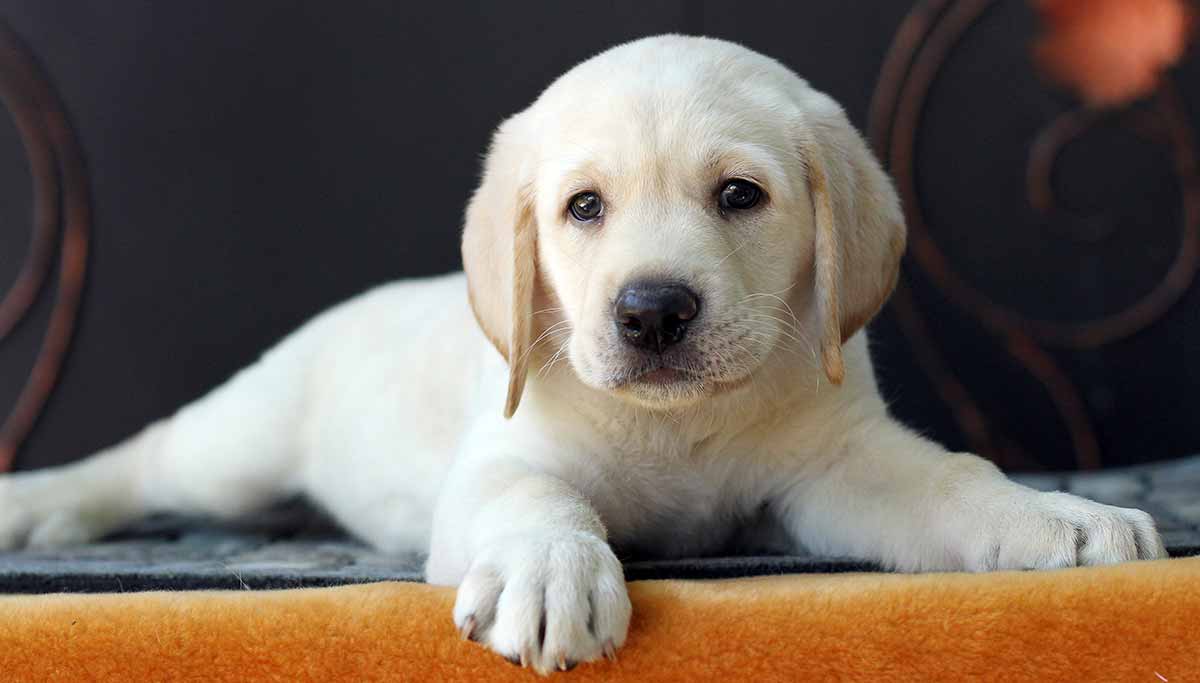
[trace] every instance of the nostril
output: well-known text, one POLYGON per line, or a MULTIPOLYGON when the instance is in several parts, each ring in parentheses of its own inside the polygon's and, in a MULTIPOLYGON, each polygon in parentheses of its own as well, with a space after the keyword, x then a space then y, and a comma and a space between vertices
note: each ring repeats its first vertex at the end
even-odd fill
POLYGON ((643 326, 640 320, 636 318, 626 318, 620 321, 620 323, 625 330, 632 333, 637 333, 642 331, 643 326))
POLYGON ((662 322, 663 336, 672 341, 677 341, 682 337, 687 325, 688 318, 684 318, 680 315, 667 315, 662 322))
POLYGON ((688 292, 681 302, 678 310, 674 315, 677 321, 687 322, 693 319, 698 314, 698 300, 688 292))

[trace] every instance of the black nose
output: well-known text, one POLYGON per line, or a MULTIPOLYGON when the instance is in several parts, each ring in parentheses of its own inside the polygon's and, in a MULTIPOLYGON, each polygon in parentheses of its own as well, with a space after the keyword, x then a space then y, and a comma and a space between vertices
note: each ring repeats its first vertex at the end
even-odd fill
POLYGON ((695 318, 699 310, 699 299, 691 290, 681 285, 658 282, 644 282, 630 285, 620 292, 614 307, 614 316, 619 333, 627 343, 639 348, 654 350, 660 353, 668 347, 682 340, 690 321, 695 318))

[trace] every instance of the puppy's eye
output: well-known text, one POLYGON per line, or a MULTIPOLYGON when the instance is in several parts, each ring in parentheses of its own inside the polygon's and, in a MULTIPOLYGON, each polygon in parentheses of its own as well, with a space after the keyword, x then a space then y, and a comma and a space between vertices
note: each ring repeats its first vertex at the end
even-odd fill
POLYGON ((602 201, 598 194, 588 191, 579 193, 573 196, 569 202, 568 209, 571 215, 577 220, 581 222, 587 222, 595 219, 602 215, 604 206, 602 201))
POLYGON ((719 195, 719 204, 722 209, 744 210, 752 207, 758 203, 762 193, 760 188, 749 180, 735 179, 727 182, 723 187, 719 195))

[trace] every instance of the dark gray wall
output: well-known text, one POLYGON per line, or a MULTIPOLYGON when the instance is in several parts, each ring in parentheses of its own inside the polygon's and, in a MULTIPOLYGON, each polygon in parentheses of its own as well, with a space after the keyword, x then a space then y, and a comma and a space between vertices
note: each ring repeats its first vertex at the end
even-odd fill
MULTIPOLYGON (((206 391, 312 314, 377 282, 456 269, 461 209, 476 180, 479 157, 496 122, 526 105, 554 76, 604 47, 639 36, 674 31, 729 37, 782 60, 843 103, 861 126, 885 50, 909 4, 902 2, 779 2, 435 3, 203 1, 85 3, 60 0, 1 0, 0 13, 35 49, 69 109, 91 168, 95 205, 94 246, 79 329, 59 387, 18 460, 23 468, 59 463, 104 446, 206 391)), ((1178 456, 1200 445, 1191 394, 1199 375, 1186 353, 1199 339, 1194 291, 1157 333, 1109 357, 1064 358, 1084 380, 1099 377, 1106 462, 1178 456), (1148 351, 1154 362, 1130 364, 1148 351)), ((990 338, 918 283, 956 368, 977 389, 984 407, 1049 465, 1070 465, 1061 425, 1035 386, 1013 371, 990 338)), ((964 442, 887 316, 878 323, 881 372, 900 415, 959 447, 964 442)), ((30 187, 20 145, 10 124, 0 128, 0 287, 12 280, 28 237, 30 187)), ((951 75, 966 87, 989 90, 993 117, 1011 102, 1043 117, 1064 98, 1042 94, 1034 77, 1016 81, 992 73, 991 54, 980 48, 951 75)), ((0 352, 0 415, 10 406, 45 327, 50 298, 46 296, 0 352)), ((1006 215, 971 213, 988 201, 962 193, 988 192, 977 185, 933 197, 949 220, 972 223, 1004 242, 1006 215)), ((953 83, 939 91, 942 135, 930 136, 930 155, 962 159, 961 141, 978 123, 955 117, 953 106, 962 90, 953 83)), ((1011 3, 986 29, 1017 46, 1028 42, 1031 19, 1021 3, 1011 3)), ((925 180, 937 187, 963 176, 936 162, 925 180)), ((1012 141, 994 140, 997 149, 1026 144, 1014 130, 1012 141)), ((1173 226, 1178 219, 1165 210, 1151 220, 1173 226)), ((1014 293, 1039 302, 1043 291, 1014 293)))

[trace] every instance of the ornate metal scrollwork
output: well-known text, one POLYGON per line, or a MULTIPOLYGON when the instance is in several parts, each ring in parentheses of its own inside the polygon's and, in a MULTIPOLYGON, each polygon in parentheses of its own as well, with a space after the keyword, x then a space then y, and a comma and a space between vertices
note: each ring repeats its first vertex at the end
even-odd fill
MULTIPOLYGON (((908 263, 945 298, 998 339, 1007 354, 1044 388, 1070 435, 1076 465, 1082 469, 1100 466, 1099 441, 1080 392, 1047 349, 1093 349, 1133 335, 1164 315, 1193 283, 1200 259, 1200 189, 1193 132, 1171 81, 1165 77, 1143 108, 1101 112, 1083 106, 1056 116, 1031 141, 1025 174, 1029 205, 1053 223, 1064 220, 1069 212, 1059 206, 1049 177, 1064 146, 1104 118, 1168 150, 1181 191, 1183 221, 1174 258, 1157 283, 1128 307, 1093 319, 1069 323, 1035 318, 996 300, 957 269, 931 233, 916 182, 916 137, 930 89, 957 44, 991 7, 997 4, 996 0, 927 0, 917 5, 904 20, 887 54, 870 110, 869 127, 871 141, 892 172, 903 199, 910 233, 908 263)), ((912 344, 917 361, 934 384, 972 448, 1003 465, 1027 466, 1036 461, 1019 452, 1013 441, 998 436, 983 413, 938 351, 919 308, 903 280, 890 306, 901 329, 912 344)), ((1073 228, 1055 231, 1057 237, 1083 241, 1104 239, 1114 227, 1078 221, 1073 228)))
POLYGON ((62 104, 30 50, 7 24, 0 20, 0 100, 8 110, 24 145, 33 181, 33 230, 27 255, 12 285, 0 300, 0 342, 7 338, 28 312, 44 288, 55 263, 55 249, 58 245, 58 288, 48 327, 32 368, 13 408, 0 427, 0 472, 10 469, 17 451, 35 423, 55 385, 72 336, 85 277, 91 216, 90 186, 83 159, 62 104))

